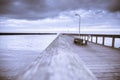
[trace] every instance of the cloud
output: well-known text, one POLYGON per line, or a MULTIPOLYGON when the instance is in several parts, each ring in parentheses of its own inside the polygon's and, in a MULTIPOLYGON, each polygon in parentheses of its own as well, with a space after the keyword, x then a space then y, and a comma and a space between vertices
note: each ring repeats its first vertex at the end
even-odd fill
POLYGON ((116 32, 120 32, 120 28, 119 24, 120 26, 119 20, 120 22, 120 15, 119 17, 115 14, 114 13, 108 14, 110 12, 97 10, 93 12, 92 10, 83 10, 79 9, 81 10, 69 11, 65 11, 58 16, 54 18, 48 18, 36 20, 28 20, 16 19, 12 19, 2 20, 0 23, 0 32, 45 32, 43 31, 48 32, 46 31, 51 32, 65 31, 69 32, 74 31, 78 31, 78 17, 74 15, 73 16, 74 12, 75 12, 80 14, 81 16, 81 31, 90 31, 95 30, 96 32, 100 30, 98 29, 105 30, 110 29, 116 32))
POLYGON ((112 0, 109 6, 108 7, 109 11, 116 12, 120 11, 120 0, 112 0))
POLYGON ((101 9, 108 10, 114 12, 120 11, 120 0, 103 0, 105 1, 101 0, 0 0, 0 16, 9 18, 24 19, 29 19, 33 20, 34 19, 41 19, 49 17, 53 17, 59 15, 59 13, 64 12, 62 11, 67 11, 79 9, 84 9, 88 10, 93 9, 101 9))

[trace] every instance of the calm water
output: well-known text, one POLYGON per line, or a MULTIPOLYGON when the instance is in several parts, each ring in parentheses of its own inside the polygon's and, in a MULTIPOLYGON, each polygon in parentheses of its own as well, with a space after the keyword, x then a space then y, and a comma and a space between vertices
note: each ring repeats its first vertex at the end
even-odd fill
POLYGON ((57 36, 58 35, 19 35, 15 36, 17 35, 14 35, 10 36, 0 36, 0 80, 6 80, 10 77, 11 79, 11 76, 14 76, 21 71, 24 67, 28 66, 28 64, 29 64, 34 60, 35 60, 38 55, 54 40, 57 36), (7 77, 4 77, 5 76, 7 77))
POLYGON ((49 44, 55 39, 56 35, 16 35, 12 36, 0 36, 0 49, 9 50, 26 50, 39 51, 39 52, 45 49, 48 45, 49 44))

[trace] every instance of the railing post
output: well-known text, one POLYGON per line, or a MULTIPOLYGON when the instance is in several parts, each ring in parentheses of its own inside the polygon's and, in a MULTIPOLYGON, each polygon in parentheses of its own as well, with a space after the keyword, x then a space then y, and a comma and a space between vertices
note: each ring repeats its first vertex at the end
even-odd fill
POLYGON ((115 41, 115 37, 112 37, 112 47, 114 47, 115 41))
POLYGON ((86 36, 84 36, 84 40, 86 40, 86 36))
POLYGON ((83 40, 83 36, 82 34, 82 38, 83 40))
POLYGON ((89 41, 89 36, 87 36, 87 41, 89 41))
POLYGON ((92 40, 93 36, 91 36, 91 43, 93 40, 93 38, 92 40))
POLYGON ((103 35, 102 41, 102 45, 104 45, 105 39, 105 37, 103 35))
POLYGON ((96 42, 97 44, 98 37, 96 35, 96 42))

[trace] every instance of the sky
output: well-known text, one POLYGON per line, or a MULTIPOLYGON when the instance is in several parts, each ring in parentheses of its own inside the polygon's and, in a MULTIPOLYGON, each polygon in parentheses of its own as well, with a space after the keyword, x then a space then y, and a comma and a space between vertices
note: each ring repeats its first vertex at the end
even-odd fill
POLYGON ((75 16, 75 14, 79 14, 80 16, 80 30, 83 31, 117 31, 119 34, 120 30, 120 0, 0 0, 0 32, 43 32, 48 31, 46 32, 55 31, 64 31, 69 32, 74 31, 78 31, 78 25, 79 17, 77 16, 75 16))

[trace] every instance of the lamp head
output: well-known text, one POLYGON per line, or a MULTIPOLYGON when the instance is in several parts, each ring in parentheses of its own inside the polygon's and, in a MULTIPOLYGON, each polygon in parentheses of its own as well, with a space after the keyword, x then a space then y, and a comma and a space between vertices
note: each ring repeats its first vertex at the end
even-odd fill
POLYGON ((75 16, 79 16, 80 15, 76 13, 75 16))

